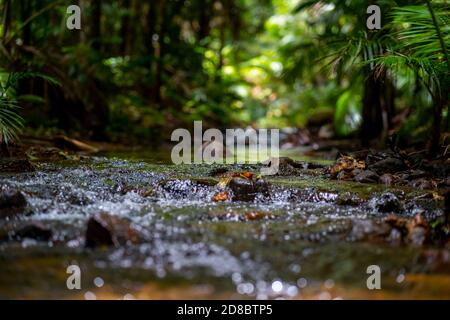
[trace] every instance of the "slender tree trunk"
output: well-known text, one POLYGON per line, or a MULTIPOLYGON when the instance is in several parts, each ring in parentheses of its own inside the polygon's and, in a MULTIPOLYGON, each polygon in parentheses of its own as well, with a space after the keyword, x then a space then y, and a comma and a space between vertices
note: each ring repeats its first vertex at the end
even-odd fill
POLYGON ((218 64, 216 67, 216 73, 215 78, 216 81, 220 81, 221 79, 221 74, 224 62, 223 51, 223 50, 225 46, 225 24, 223 20, 219 27, 220 29, 220 45, 219 49, 218 56, 219 59, 218 64))
POLYGON ((211 7, 211 1, 209 0, 199 0, 199 19, 198 17, 199 29, 197 35, 199 41, 203 40, 204 38, 208 36, 210 31, 211 7))
POLYGON ((4 6, 3 19, 3 33, 2 38, 5 39, 6 39, 10 27, 11 19, 11 0, 5 0, 4 6))
POLYGON ((378 76, 374 72, 367 67, 366 71, 369 75, 366 80, 364 86, 363 111, 363 121, 360 133, 361 140, 364 146, 368 146, 372 140, 378 139, 383 143, 384 143, 391 125, 391 120, 394 113, 394 107, 395 89, 387 74, 384 72, 378 76))
POLYGON ((442 97, 438 94, 437 93, 437 97, 434 101, 433 112, 434 110, 433 118, 432 139, 430 145, 429 151, 429 155, 430 157, 434 157, 438 154, 440 142, 441 132, 442 112, 444 104, 442 97))
POLYGON ((146 29, 147 27, 146 37, 144 38, 145 42, 145 46, 147 53, 150 57, 154 57, 154 53, 153 36, 155 34, 156 24, 156 4, 153 2, 149 4, 149 9, 148 9, 146 22, 147 24, 146 29))
POLYGON ((92 48, 97 51, 101 52, 101 22, 102 10, 101 8, 102 4, 102 0, 92 0, 91 5, 92 5, 91 30, 91 35, 90 35, 92 42, 92 48))
POLYGON ((362 142, 364 146, 368 146, 371 140, 377 138, 380 134, 383 128, 381 107, 379 97, 380 92, 379 88, 379 84, 375 78, 374 72, 369 71, 369 75, 364 84, 363 110, 362 114, 363 120, 360 134, 362 142))
POLYGON ((153 87, 152 91, 153 99, 155 103, 160 104, 161 102, 162 73, 163 71, 163 60, 165 53, 165 44, 164 39, 166 31, 166 25, 165 21, 166 9, 165 11, 166 4, 166 0, 161 0, 159 4, 159 9, 158 13, 159 17, 159 32, 158 45, 155 52, 156 63, 155 78, 153 87))
MULTIPOLYGON (((26 21, 31 15, 32 5, 32 1, 28 0, 20 0, 20 7, 21 21, 26 21)), ((29 23, 23 27, 22 32, 23 44, 26 45, 31 45, 31 23, 29 23)))
POLYGON ((130 27, 130 10, 131 12, 130 4, 130 0, 124 0, 123 3, 124 8, 126 9, 126 13, 122 19, 121 26, 121 36, 122 40, 121 47, 121 55, 126 57, 129 53, 129 49, 130 27))

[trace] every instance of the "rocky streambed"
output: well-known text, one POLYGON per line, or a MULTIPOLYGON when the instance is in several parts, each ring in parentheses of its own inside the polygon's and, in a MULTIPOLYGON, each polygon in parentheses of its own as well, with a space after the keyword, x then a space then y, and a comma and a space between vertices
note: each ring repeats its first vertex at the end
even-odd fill
POLYGON ((0 179, 0 298, 98 298, 192 298, 287 299, 310 298, 326 299, 377 298, 450 298, 450 253, 448 215, 443 188, 425 184, 423 188, 407 183, 381 183, 380 175, 347 158, 331 166, 283 159, 278 176, 258 177, 259 165, 214 166, 208 165, 177 166, 137 160, 127 160, 109 157, 66 157, 57 161, 34 161, 33 166, 1 171, 0 179), (381 269, 381 290, 368 290, 367 285, 367 268, 373 264, 381 269), (81 269, 81 290, 67 288, 67 268, 74 265, 81 269))

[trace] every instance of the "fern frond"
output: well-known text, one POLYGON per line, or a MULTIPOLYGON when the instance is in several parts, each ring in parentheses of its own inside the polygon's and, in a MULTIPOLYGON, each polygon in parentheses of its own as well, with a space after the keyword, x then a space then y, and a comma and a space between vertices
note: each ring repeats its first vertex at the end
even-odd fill
POLYGON ((4 142, 7 144, 17 139, 18 135, 23 127, 24 119, 17 113, 19 108, 16 101, 12 100, 5 96, 1 96, 0 99, 0 142, 4 142))

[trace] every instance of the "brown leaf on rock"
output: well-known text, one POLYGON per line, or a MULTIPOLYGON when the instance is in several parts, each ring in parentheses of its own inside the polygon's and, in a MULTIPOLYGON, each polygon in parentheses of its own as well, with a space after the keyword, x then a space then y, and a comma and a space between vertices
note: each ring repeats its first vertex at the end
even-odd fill
POLYGON ((230 194, 228 192, 224 191, 225 192, 220 192, 215 194, 212 199, 215 202, 221 202, 226 201, 231 199, 230 194))
POLYGON ((242 177, 248 180, 252 180, 253 178, 253 174, 252 172, 244 171, 246 172, 241 172, 240 175, 240 177, 242 177))
POLYGON ((332 167, 331 166, 329 170, 330 174, 334 177, 338 177, 337 176, 341 171, 350 172, 356 169, 362 170, 365 169, 366 165, 364 161, 359 161, 354 158, 350 156, 341 156, 332 167))

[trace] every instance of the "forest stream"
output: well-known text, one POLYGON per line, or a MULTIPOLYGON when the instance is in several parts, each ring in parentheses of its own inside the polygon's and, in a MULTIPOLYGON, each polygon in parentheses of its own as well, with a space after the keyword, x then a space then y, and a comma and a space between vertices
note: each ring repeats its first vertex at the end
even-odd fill
POLYGON ((260 165, 172 165, 158 159, 136 154, 132 156, 104 154, 93 157, 55 161, 36 161, 32 172, 0 173, 2 215, 8 216, 0 220, 0 298, 129 299, 200 299, 204 298, 271 299, 351 299, 450 298, 450 252, 435 240, 434 221, 443 214, 442 197, 434 191, 332 180, 323 171, 329 162, 302 159, 296 171, 269 177, 257 177, 260 165), (69 290, 66 285, 69 265, 78 265, 81 270, 81 290, 69 290), (381 270, 381 290, 368 290, 367 285, 367 267, 377 265, 381 270))

